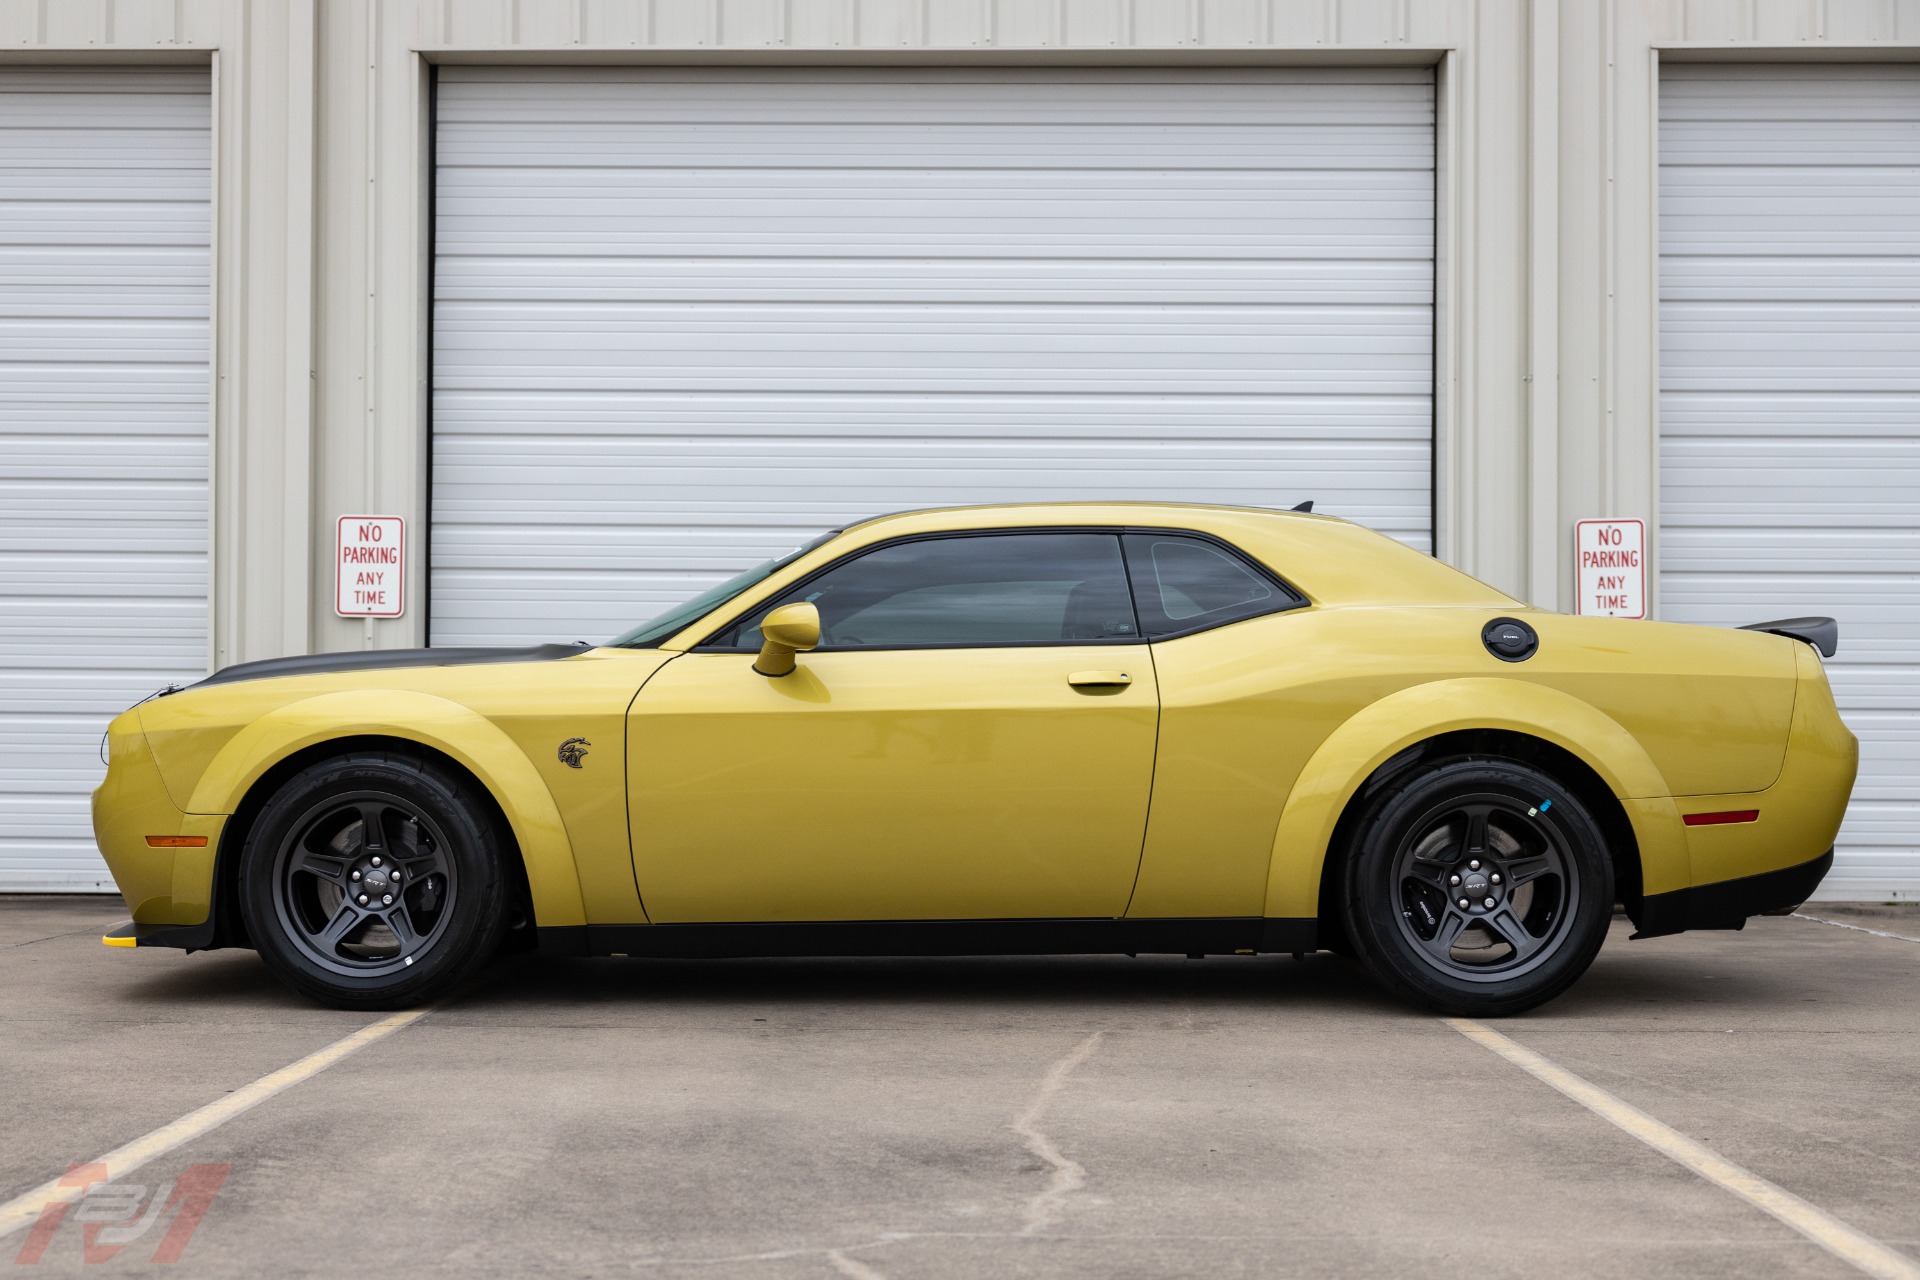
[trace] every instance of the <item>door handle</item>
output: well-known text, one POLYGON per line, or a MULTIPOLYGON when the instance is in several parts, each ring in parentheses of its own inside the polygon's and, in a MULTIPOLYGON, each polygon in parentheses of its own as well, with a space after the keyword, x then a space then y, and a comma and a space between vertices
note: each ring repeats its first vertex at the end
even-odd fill
POLYGON ((1110 670, 1090 670, 1070 673, 1067 678, 1069 684, 1077 688, 1111 688, 1122 687, 1132 684, 1131 676, 1126 672, 1110 670))

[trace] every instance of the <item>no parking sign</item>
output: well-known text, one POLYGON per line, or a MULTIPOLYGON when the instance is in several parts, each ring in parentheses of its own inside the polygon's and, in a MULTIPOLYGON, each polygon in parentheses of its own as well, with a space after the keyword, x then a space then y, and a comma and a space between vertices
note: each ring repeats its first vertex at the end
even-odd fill
POLYGON ((1644 522, 1637 519, 1591 519, 1576 522, 1576 555, 1577 585, 1575 612, 1579 615, 1646 618, 1644 522))
POLYGON ((396 516, 340 516, 337 527, 336 576, 336 612, 343 617, 399 617, 403 609, 404 519, 396 516))

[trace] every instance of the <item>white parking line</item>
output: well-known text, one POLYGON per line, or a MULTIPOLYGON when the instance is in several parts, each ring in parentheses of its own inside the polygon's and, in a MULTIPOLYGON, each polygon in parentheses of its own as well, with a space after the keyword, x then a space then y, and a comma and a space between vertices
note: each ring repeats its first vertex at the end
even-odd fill
POLYGON ((1882 938, 1920 943, 1920 938, 1876 930, 1843 922, 1826 919, 1794 911, 1793 918, 1824 924, 1865 933, 1882 938))
MULTIPOLYGON (((93 1163, 105 1167, 105 1180, 118 1179, 160 1156, 208 1132, 283 1091, 314 1076, 361 1049, 426 1016, 432 1006, 388 1016, 98 1158, 93 1163)), ((50 1205, 74 1202, 84 1194, 87 1185, 57 1178, 0 1205, 0 1238, 31 1224, 50 1205)))
POLYGON ((1747 1170, 1483 1023, 1463 1018, 1443 1018, 1445 1023, 1698 1175, 1769 1214, 1868 1275, 1884 1280, 1920 1280, 1920 1264, 1767 1180, 1747 1170))

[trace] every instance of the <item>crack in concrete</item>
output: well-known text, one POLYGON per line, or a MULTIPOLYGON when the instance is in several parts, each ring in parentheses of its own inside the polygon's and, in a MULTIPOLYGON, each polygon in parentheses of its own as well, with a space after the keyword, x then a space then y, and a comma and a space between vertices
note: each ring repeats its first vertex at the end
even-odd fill
POLYGON ((1883 938, 1918 943, 1920 939, 1905 935, 1882 931, 1848 923, 1826 919, 1795 911, 1791 917, 1860 932, 1883 938))
POLYGON ((1026 1202, 1022 1235, 1034 1235, 1059 1221, 1059 1212, 1067 1197, 1085 1185, 1086 1172, 1083 1166, 1064 1155, 1052 1139, 1040 1126, 1051 1103, 1067 1084, 1073 1072, 1095 1052, 1104 1036, 1104 1031, 1096 1031, 1088 1036, 1073 1050, 1050 1068, 1029 1105, 1008 1127, 1026 1139, 1026 1149, 1052 1168, 1045 1188, 1026 1202))
POLYGON ((827 1261, 836 1271, 852 1280, 887 1280, 885 1273, 857 1259, 848 1256, 843 1248, 835 1248, 827 1251, 825 1255, 827 1261))
POLYGON ((1050 1066, 1028 1106, 1007 1126, 1025 1139, 1025 1148, 1051 1168, 1046 1187, 1025 1202, 1022 1229, 1017 1233, 987 1232, 888 1232, 858 1244, 800 1248, 706 1258, 652 1258, 635 1260, 634 1266, 681 1265, 710 1266, 821 1257, 839 1274, 853 1280, 888 1280, 885 1272, 850 1254, 905 1241, 942 1237, 979 1239, 1030 1237, 1058 1222, 1065 1199, 1086 1184, 1086 1169, 1066 1155, 1041 1127, 1051 1103, 1070 1081, 1073 1072, 1090 1058, 1105 1037, 1102 1030, 1088 1035, 1073 1050, 1050 1066))
POLYGON ((102 934, 114 927, 111 922, 100 928, 85 928, 48 935, 6 945, 6 949, 16 949, 62 938, 95 934, 102 934))
POLYGON ((822 1257, 837 1271, 856 1280, 888 1280, 884 1273, 858 1259, 848 1256, 852 1251, 876 1248, 903 1241, 922 1239, 933 1233, 900 1232, 883 1234, 856 1244, 826 1247, 817 1246, 707 1257, 677 1257, 657 1256, 633 1260, 629 1265, 635 1268, 662 1266, 723 1266, 757 1262, 784 1261, 801 1258, 822 1257))

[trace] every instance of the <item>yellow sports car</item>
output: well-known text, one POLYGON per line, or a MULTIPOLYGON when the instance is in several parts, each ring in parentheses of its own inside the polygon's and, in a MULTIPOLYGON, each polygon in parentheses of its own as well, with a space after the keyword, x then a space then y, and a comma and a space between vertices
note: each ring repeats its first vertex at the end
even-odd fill
POLYGON ((93 802, 98 840, 134 917, 105 940, 117 946, 253 947, 287 984, 335 1007, 386 1008, 432 999, 507 944, 574 956, 1347 952, 1399 994, 1440 1011, 1500 1015, 1536 1006, 1572 985, 1596 954, 1617 901, 1646 936, 1729 926, 1801 903, 1824 876, 1855 773, 1857 744, 1838 716, 1820 658, 1835 644, 1831 619, 1796 619, 1735 630, 1560 615, 1531 608, 1387 537, 1326 516, 1240 508, 1119 503, 985 507, 901 513, 856 524, 739 576, 605 645, 359 652, 246 663, 134 707, 109 726, 110 769, 93 802))

